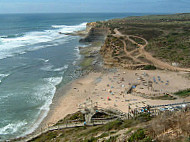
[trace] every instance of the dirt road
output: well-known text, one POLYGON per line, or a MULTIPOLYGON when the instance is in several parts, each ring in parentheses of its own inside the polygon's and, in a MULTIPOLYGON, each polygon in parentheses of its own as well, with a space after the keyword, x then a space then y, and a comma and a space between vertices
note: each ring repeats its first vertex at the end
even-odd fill
MULTIPOLYGON (((189 68, 185 68, 175 67, 158 59, 153 57, 151 54, 146 51, 145 50, 144 48, 148 45, 148 41, 145 39, 141 37, 132 35, 125 35, 121 33, 121 32, 117 30, 119 29, 114 29, 115 34, 114 35, 114 36, 119 37, 124 37, 126 39, 139 47, 138 49, 140 53, 140 54, 144 55, 145 58, 153 63, 156 67, 167 70, 176 71, 181 71, 190 72, 190 69, 189 68), (138 43, 129 37, 133 37, 138 38, 144 41, 145 43, 146 44, 142 45, 138 43)), ((133 61, 140 61, 134 57, 132 57, 130 53, 126 51, 126 44, 123 42, 124 43, 124 47, 125 49, 124 49, 126 54, 133 59, 135 60, 133 61)))

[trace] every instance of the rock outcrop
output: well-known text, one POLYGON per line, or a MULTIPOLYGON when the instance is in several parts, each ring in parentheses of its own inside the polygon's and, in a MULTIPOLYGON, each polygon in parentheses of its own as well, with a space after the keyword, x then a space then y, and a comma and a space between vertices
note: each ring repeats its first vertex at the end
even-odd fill
POLYGON ((109 31, 109 29, 107 28, 97 27, 97 26, 96 22, 91 22, 93 23, 88 23, 87 26, 86 30, 88 33, 86 37, 80 40, 80 42, 89 42, 100 41, 104 41, 105 37, 108 35, 109 31))

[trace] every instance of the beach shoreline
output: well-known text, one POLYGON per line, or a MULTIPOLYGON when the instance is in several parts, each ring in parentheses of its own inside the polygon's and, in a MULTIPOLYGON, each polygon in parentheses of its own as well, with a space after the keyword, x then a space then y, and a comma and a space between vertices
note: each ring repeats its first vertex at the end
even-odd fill
MULTIPOLYGON (((122 29, 113 27, 113 29, 105 26, 100 22, 98 26, 95 21, 93 24, 88 23, 86 26, 86 30, 82 31, 77 31, 73 33, 67 33, 68 36, 76 36, 80 37, 79 42, 84 43, 76 49, 81 58, 74 65, 78 67, 74 72, 78 75, 67 82, 62 81, 56 88, 51 104, 47 110, 49 110, 45 118, 39 116, 38 120, 42 120, 41 123, 34 123, 39 126, 35 131, 30 134, 23 137, 23 139, 31 136, 33 138, 45 134, 54 131, 66 128, 67 129, 69 124, 73 127, 78 127, 75 123, 79 121, 82 125, 79 126, 94 124, 97 115, 102 110, 115 111, 120 112, 126 116, 129 116, 124 119, 129 119, 130 114, 134 118, 136 114, 135 112, 144 113, 146 108, 152 108, 148 112, 154 111, 159 112, 171 111, 172 112, 179 111, 179 107, 182 111, 190 102, 190 98, 189 94, 183 95, 185 94, 179 93, 189 90, 190 78, 189 80, 190 75, 187 70, 182 70, 184 69, 174 67, 168 63, 165 67, 159 59, 152 57, 152 54, 146 51, 145 47, 149 44, 149 40, 140 36, 136 36, 136 34, 128 35, 130 33, 123 33, 122 29), (91 109, 94 111, 89 119, 86 117, 91 109), (78 117, 78 113, 80 113, 84 117, 78 117)), ((111 23, 106 24, 110 25, 111 23)))
MULTIPOLYGON (((61 117, 58 117, 58 119, 52 121, 51 118, 52 115, 61 102, 60 101, 65 99, 70 94, 67 94, 72 87, 72 84, 79 80, 83 78, 88 74, 91 69, 87 68, 90 66, 91 66, 91 61, 90 64, 83 66, 81 65, 83 61, 84 63, 85 61, 85 55, 82 53, 83 51, 86 52, 87 48, 90 47, 96 50, 97 50, 97 47, 99 51, 100 47, 100 45, 93 47, 91 45, 91 43, 88 43, 88 45, 83 47, 78 47, 80 56, 84 56, 83 59, 79 59, 78 61, 80 62, 81 69, 81 75, 77 77, 79 78, 74 79, 69 82, 65 84, 60 84, 56 86, 56 91, 53 98, 51 105, 49 106, 49 110, 47 114, 32 133, 37 133, 49 127, 49 126, 53 126, 57 121, 63 118, 70 113, 67 113, 61 117)), ((75 31, 76 32, 65 34, 68 35, 75 36, 79 36, 81 39, 86 37, 87 35, 88 37, 88 32, 85 28, 85 30, 75 31)), ((38 120, 42 119, 43 115, 43 111, 42 113, 39 117, 37 121, 38 123, 38 120)), ((74 111, 70 110, 72 111, 67 111, 71 113, 74 111)), ((88 50, 87 52, 89 53, 90 51, 88 50)), ((96 60, 95 58, 94 60, 96 60)))
MULTIPOLYGON (((186 78, 182 78, 183 72, 179 73, 173 72, 163 71, 157 70, 159 71, 147 71, 125 70, 120 69, 115 72, 109 71, 106 73, 102 73, 100 72, 96 73, 92 72, 80 78, 75 80, 68 84, 64 87, 59 89, 56 93, 48 115, 44 120, 40 128, 46 128, 55 124, 69 114, 72 114, 78 111, 79 106, 85 103, 88 103, 89 100, 93 101, 94 103, 97 102, 99 107, 104 108, 114 108, 126 113, 130 110, 128 110, 129 103, 131 106, 131 108, 142 107, 149 105, 163 105, 173 103, 181 103, 185 101, 190 101, 190 97, 186 98, 180 98, 173 100, 158 100, 160 99, 155 100, 132 94, 119 94, 126 89, 121 87, 124 83, 126 87, 129 82, 134 83, 135 74, 141 74, 145 73, 151 76, 158 74, 163 78, 169 78, 171 75, 178 79, 178 83, 173 82, 165 91, 172 92, 172 90, 177 91, 183 87, 183 90, 189 86, 184 86, 182 85, 177 88, 176 87, 186 78), (117 84, 120 79, 124 78, 125 82, 117 84), (114 94, 110 94, 109 92, 111 88, 114 94), (109 97, 109 101, 108 102, 107 97, 109 97), (119 76, 116 78, 113 76, 119 76), (109 78, 113 78, 110 80, 109 82, 109 78), (115 78, 115 81, 112 79, 115 78), (108 88, 108 84, 110 85, 108 88)), ((186 82, 190 84, 190 82, 187 78, 186 82)))
POLYGON ((53 98, 51 106, 50 104, 50 109, 47 115, 43 120, 39 126, 36 130, 37 131, 42 130, 40 129, 44 129, 50 126, 51 125, 51 126, 55 124, 51 124, 53 123, 50 124, 49 119, 52 115, 53 111, 55 110, 57 106, 60 102, 60 100, 64 99, 65 95, 69 90, 71 87, 72 82, 74 82, 74 80, 70 82, 65 85, 61 86, 62 87, 57 88, 56 93, 54 94, 54 98, 53 98))
MULTIPOLYGON (((58 87, 54 95, 50 109, 48 113, 34 133, 37 132, 42 131, 54 125, 59 121, 68 115, 79 111, 79 106, 85 103, 93 102, 98 104, 98 107, 105 108, 110 108, 119 110, 125 113, 129 113, 129 106, 133 109, 147 106, 148 105, 162 105, 174 103, 181 103, 185 101, 190 101, 190 97, 185 98, 169 99, 157 99, 156 97, 160 98, 160 94, 167 93, 172 95, 170 97, 174 98, 173 93, 183 89, 187 89, 190 82, 185 76, 184 78, 185 72, 175 72, 164 70, 139 70, 117 69, 116 68, 114 72, 113 69, 107 69, 102 66, 98 66, 103 62, 99 58, 99 51, 101 47, 101 44, 94 44, 91 41, 91 45, 83 47, 79 47, 80 53, 78 53, 85 57, 81 60, 82 76, 70 82, 65 85, 58 87), (126 91, 132 84, 138 84, 138 88, 137 86, 135 92, 131 93, 126 93, 126 91), (154 91, 150 91, 148 87, 143 82, 144 78, 147 83, 150 81, 152 81, 154 85, 154 91), (159 77, 164 80, 158 81, 158 85, 153 82, 155 77, 159 77), (171 82, 169 85, 163 84, 163 82, 168 83, 167 81, 171 82), (96 67, 95 63, 98 62, 96 67), (179 82, 175 82, 176 79, 179 82), (157 90, 160 93, 156 93, 157 90), (139 79, 143 78, 142 80, 139 79)), ((77 35, 77 32, 73 34, 77 35)), ((88 33, 86 32, 86 36, 88 33)))
MULTIPOLYGON (((141 95, 128 94, 124 94, 126 87, 129 84, 137 83, 138 81, 136 74, 146 78, 143 74, 146 74, 151 77, 148 78, 147 82, 156 76, 160 76, 164 79, 174 77, 170 82, 174 82, 176 78, 179 82, 175 83, 171 83, 168 88, 162 89, 165 87, 160 82, 160 86, 157 86, 158 91, 160 88, 160 93, 166 92, 171 93, 179 91, 181 89, 185 89, 189 86, 179 85, 184 83, 184 77, 182 77, 186 72, 176 72, 161 70, 145 71, 147 70, 136 70, 116 69, 115 73, 112 69, 107 69, 104 72, 104 68, 102 65, 102 69, 98 70, 92 70, 87 67, 91 67, 93 62, 91 61, 87 66, 86 64, 81 68, 85 68, 82 73, 82 76, 77 79, 73 80, 65 85, 58 88, 57 89, 55 94, 47 116, 44 119, 36 131, 40 131, 45 129, 56 124, 60 120, 69 114, 72 114, 78 111, 79 106, 84 103, 88 103, 87 101, 91 100, 93 102, 97 102, 100 107, 107 108, 113 108, 118 109, 128 114, 128 106, 131 104, 136 104, 132 107, 143 107, 149 105, 156 105, 174 103, 180 103, 186 101, 190 101, 190 97, 186 98, 180 98, 172 100, 150 99, 156 95, 146 98, 147 96, 142 97, 142 94, 151 93, 148 89, 141 90, 143 86, 145 88, 147 87, 142 85, 138 88, 137 94, 141 91, 141 95), (110 91, 114 89, 116 85, 117 88, 110 97, 110 91), (107 100, 108 97, 111 98, 111 102, 107 100), (122 77, 125 81, 123 82, 121 81, 122 77), (109 85, 113 83, 114 84, 114 88, 112 85, 109 85), (115 83, 114 83, 113 79, 116 79, 115 83), (113 78, 110 81, 109 78, 113 78), (117 76, 116 78, 113 76, 117 76)), ((84 58, 81 62, 85 62, 86 58, 88 61, 89 53, 93 52, 97 53, 100 49, 100 44, 96 46, 91 45, 86 47, 80 48, 79 47, 80 53, 84 58)), ((185 84, 190 84, 190 82, 187 78, 185 84)), ((97 61, 97 58, 92 58, 97 61)))
POLYGON ((62 119, 69 114, 71 114, 77 111, 78 109, 77 101, 78 102, 83 102, 84 100, 84 98, 81 98, 81 101, 78 97, 78 99, 74 99, 72 98, 77 96, 71 94, 71 90, 72 91, 74 86, 81 80, 85 79, 88 75, 84 75, 86 76, 79 77, 78 79, 72 81, 64 86, 59 88, 56 92, 53 99, 52 104, 51 104, 49 112, 45 119, 43 120, 38 129, 43 129, 48 127, 51 126, 55 125, 58 121, 62 119))

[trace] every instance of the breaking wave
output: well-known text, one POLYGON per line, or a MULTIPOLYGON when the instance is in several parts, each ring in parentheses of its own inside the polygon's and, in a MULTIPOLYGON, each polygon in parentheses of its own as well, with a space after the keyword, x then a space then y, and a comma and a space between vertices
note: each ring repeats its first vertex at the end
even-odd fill
MULTIPOLYGON (((61 39, 65 39, 65 43, 66 42, 70 39, 69 38, 67 39, 65 38, 69 36, 65 34, 68 33, 72 33, 72 32, 85 29, 86 25, 86 23, 82 23, 82 24, 72 26, 60 25, 52 25, 52 29, 48 30, 40 31, 36 31, 30 32, 23 34, 18 34, 6 36, 1 36, 0 39, 0 45, 1 43, 0 50, 0 59, 2 59, 13 56, 16 54, 23 54, 27 52, 28 51, 38 50, 39 49, 57 45, 60 42, 57 40, 61 39), (43 46, 38 44, 42 44, 43 42, 43 46)), ((61 41, 62 44, 64 40, 61 41)))

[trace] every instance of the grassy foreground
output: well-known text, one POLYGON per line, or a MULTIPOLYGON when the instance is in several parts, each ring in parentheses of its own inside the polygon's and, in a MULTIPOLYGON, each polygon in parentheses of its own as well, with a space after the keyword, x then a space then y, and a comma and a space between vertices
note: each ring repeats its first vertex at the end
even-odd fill
POLYGON ((105 125, 90 127, 82 127, 67 129, 60 130, 50 131, 30 141, 33 142, 71 142, 69 141, 76 142, 95 142, 99 141, 106 142, 114 142, 118 141, 125 142, 127 141, 132 142, 149 142, 153 141, 160 142, 179 141, 188 142, 190 141, 190 112, 165 112, 165 113, 155 118, 151 118, 149 115, 145 114, 139 116, 132 120, 117 120, 109 123, 105 125))

